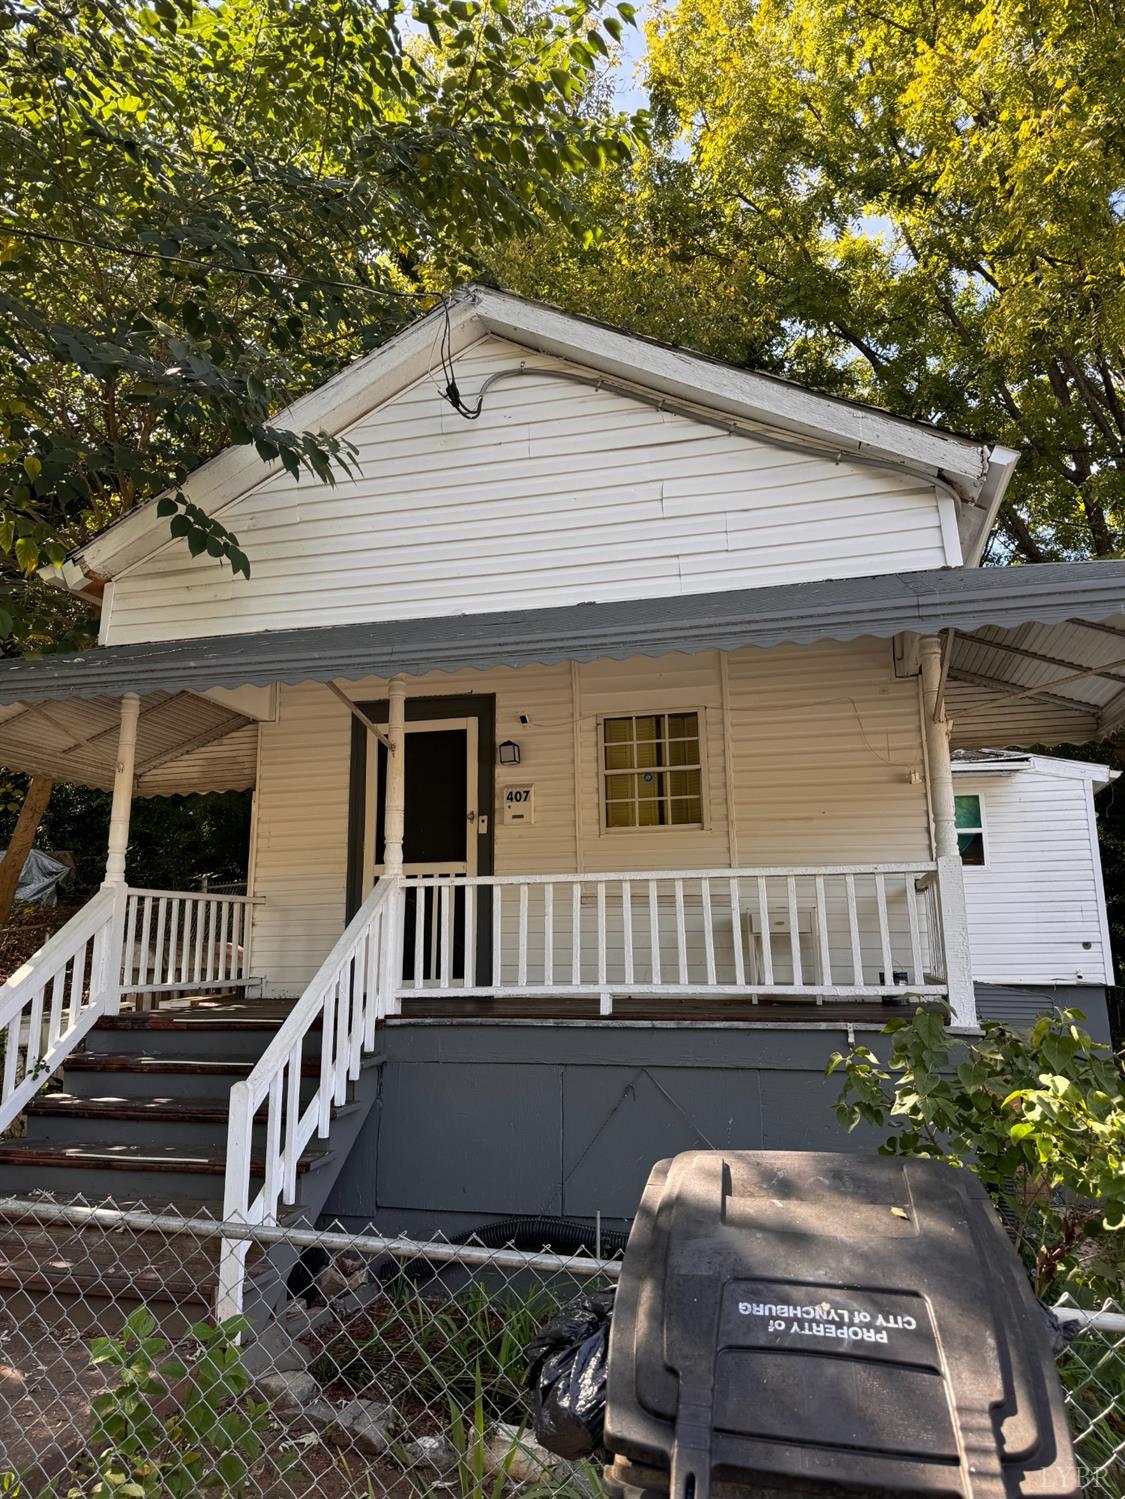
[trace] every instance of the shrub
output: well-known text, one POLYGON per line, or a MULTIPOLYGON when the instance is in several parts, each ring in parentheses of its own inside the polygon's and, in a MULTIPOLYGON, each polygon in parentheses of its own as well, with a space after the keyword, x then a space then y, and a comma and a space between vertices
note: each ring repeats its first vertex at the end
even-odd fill
POLYGON ((1025 1030, 989 1021, 976 1041, 950 1035, 940 1014, 919 1010, 910 1021, 899 1017, 884 1028, 893 1038, 889 1061, 884 1063, 865 1045, 832 1056, 827 1073, 843 1070, 844 1082, 836 1107, 837 1118, 850 1130, 861 1124, 891 1130, 880 1148, 884 1154, 937 1158, 972 1169, 990 1191, 1041 1296, 1062 1279, 1096 1297, 1117 1294, 1125 1255, 1125 1101, 1120 1068, 1107 1047, 1094 1041, 1080 1026, 1085 1017, 1076 1010, 1063 1010, 1025 1030))
POLYGON ((146 1308, 130 1313, 118 1338, 98 1337, 91 1344, 92 1361, 117 1369, 120 1383, 93 1399, 94 1426, 86 1471, 68 1491, 69 1499, 87 1496, 153 1499, 217 1491, 225 1497, 258 1492, 251 1482, 253 1471, 266 1450, 265 1439, 269 1430, 268 1405, 248 1398, 249 1380, 234 1339, 246 1324, 235 1318, 217 1328, 201 1321, 190 1329, 199 1354, 190 1364, 172 1356, 169 1344, 156 1334, 156 1320, 146 1308))

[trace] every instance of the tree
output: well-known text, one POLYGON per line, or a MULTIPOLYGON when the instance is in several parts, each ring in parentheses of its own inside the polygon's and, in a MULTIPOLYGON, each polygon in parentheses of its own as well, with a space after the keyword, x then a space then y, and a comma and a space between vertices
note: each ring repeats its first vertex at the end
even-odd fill
POLYGON ((547 217, 578 228, 570 181, 593 165, 624 159, 634 142, 628 123, 587 107, 594 68, 633 11, 625 2, 603 17, 601 0, 568 0, 511 13, 507 0, 419 0, 410 13, 396 0, 379 9, 367 0, 43 0, 0 0, 0 634, 6 654, 90 640, 89 620, 80 607, 27 585, 42 565, 60 563, 71 545, 156 495, 173 537, 249 576, 251 561, 234 534, 188 498, 189 473, 224 445, 253 443, 262 461, 331 482, 349 460, 347 445, 323 432, 293 431, 271 414, 392 333, 496 240, 547 217))
POLYGON ((628 323, 667 336, 676 309, 683 311, 680 337, 705 349, 1018 447, 1025 452, 990 555, 1031 560, 1117 553, 1125 531, 1125 97, 1120 9, 1113 0, 1076 5, 1069 0, 774 0, 680 0, 650 28, 649 80, 662 145, 621 180, 601 249, 576 250, 548 232, 538 254, 527 244, 499 251, 503 271, 523 289, 542 290, 552 278, 581 281, 583 311, 629 307, 628 323))
POLYGON ((190 502, 184 487, 190 471, 225 444, 253 442, 263 461, 330 481, 348 462, 347 446, 322 433, 291 431, 271 420, 271 413, 392 333, 486 245, 545 216, 575 221, 568 181, 594 163, 623 158, 633 139, 624 120, 594 118, 582 108, 586 84, 621 23, 595 0, 572 0, 512 17, 506 0, 420 0, 412 14, 360 0, 176 0, 48 0, 40 6, 0 0, 0 548, 23 576, 62 558, 69 542, 158 494, 173 536, 247 574, 251 563, 236 537, 190 502))

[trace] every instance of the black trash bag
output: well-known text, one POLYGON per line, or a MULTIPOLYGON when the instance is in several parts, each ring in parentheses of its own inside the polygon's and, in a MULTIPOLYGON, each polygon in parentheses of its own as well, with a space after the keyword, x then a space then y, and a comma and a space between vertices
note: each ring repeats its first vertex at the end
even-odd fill
POLYGON ((609 1460, 603 1446, 608 1345, 614 1295, 612 1291, 580 1295, 565 1306, 555 1319, 529 1343, 528 1387, 535 1395, 535 1437, 545 1448, 564 1458, 573 1460, 592 1456, 603 1462, 609 1460))

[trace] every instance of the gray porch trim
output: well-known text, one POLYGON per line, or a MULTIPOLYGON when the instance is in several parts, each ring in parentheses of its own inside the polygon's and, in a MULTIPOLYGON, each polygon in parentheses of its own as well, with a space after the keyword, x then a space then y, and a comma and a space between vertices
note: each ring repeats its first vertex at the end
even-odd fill
POLYGON ((178 690, 403 674, 419 676, 428 672, 670 654, 893 635, 905 630, 926 636, 949 628, 964 632, 992 624, 1010 630, 1023 623, 1051 623, 1074 619, 1125 622, 1125 562, 1105 561, 987 569, 959 568, 714 593, 504 612, 385 621, 93 649, 83 653, 0 663, 0 704, 70 697, 116 696, 128 691, 178 690))

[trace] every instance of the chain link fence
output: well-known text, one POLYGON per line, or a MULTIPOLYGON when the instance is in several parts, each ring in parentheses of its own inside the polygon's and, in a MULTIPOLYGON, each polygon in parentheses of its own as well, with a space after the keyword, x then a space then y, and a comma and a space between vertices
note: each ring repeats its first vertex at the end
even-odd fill
MULTIPOLYGON (((327 1232, 306 1224, 246 1231, 208 1219, 43 1202, 0 1205, 0 1492, 20 1499, 224 1495, 263 1499, 432 1496, 436 1499, 602 1499, 601 1471, 594 1462, 564 1462, 535 1443, 527 1383, 529 1341, 578 1292, 610 1289, 618 1276, 614 1261, 466 1244, 327 1232), (210 1320, 222 1236, 251 1238, 245 1329, 236 1340, 210 1320)), ((1113 1499, 1125 1496, 1125 1320, 1118 1306, 1092 1315, 1064 1305, 1060 1366, 1087 1494, 1113 1499)))

